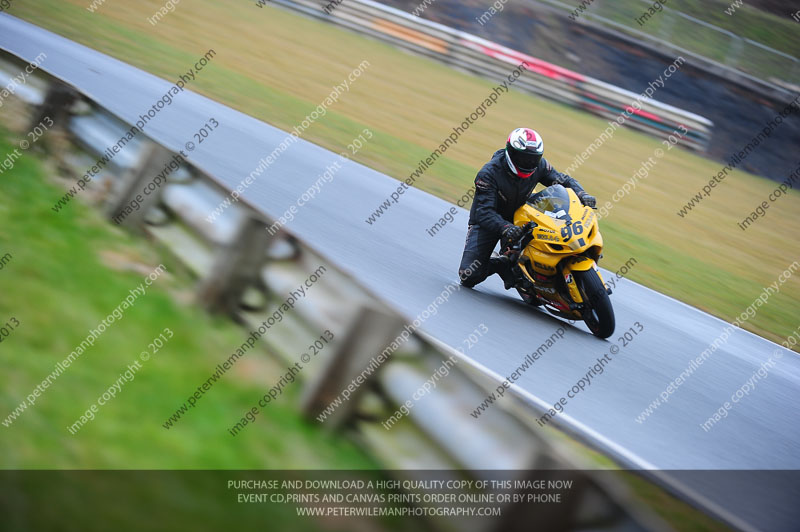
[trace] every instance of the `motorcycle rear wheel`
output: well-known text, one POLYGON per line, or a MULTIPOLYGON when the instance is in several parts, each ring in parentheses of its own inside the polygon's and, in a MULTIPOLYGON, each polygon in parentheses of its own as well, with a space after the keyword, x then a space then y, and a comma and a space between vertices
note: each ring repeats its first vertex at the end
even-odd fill
POLYGON ((610 337, 615 331, 615 317, 609 296, 596 270, 574 272, 577 284, 587 308, 583 312, 583 320, 594 335, 603 339, 610 337))

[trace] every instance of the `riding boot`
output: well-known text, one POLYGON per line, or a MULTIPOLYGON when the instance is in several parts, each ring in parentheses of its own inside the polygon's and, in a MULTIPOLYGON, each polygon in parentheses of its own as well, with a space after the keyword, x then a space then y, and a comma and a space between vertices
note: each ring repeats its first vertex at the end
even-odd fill
POLYGON ((489 266, 491 273, 497 273, 503 280, 505 289, 508 290, 515 287, 517 281, 511 270, 511 267, 506 257, 492 257, 489 262, 489 266))

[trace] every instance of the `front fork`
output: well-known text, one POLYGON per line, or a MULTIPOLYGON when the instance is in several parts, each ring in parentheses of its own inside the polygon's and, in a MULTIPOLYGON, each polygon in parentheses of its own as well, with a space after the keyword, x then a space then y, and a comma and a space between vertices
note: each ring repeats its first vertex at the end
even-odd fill
POLYGON ((563 262, 561 270, 565 284, 574 303, 579 304, 583 304, 584 300, 577 285, 573 272, 578 271, 588 271, 593 269, 596 272, 605 287, 605 283, 594 259, 586 257, 571 257, 563 262))

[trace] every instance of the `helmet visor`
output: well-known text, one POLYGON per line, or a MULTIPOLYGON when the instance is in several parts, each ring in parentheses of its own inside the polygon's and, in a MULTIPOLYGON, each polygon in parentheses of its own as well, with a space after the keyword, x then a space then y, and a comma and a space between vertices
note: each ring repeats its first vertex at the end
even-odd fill
POLYGON ((542 158, 542 154, 537 154, 526 151, 519 151, 513 150, 511 156, 512 161, 519 170, 523 172, 533 172, 538 166, 542 158))

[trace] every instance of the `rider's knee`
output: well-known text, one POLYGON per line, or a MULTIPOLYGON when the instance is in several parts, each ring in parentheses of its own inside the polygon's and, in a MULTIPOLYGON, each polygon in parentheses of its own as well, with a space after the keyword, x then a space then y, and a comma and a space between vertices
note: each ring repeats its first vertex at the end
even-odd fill
POLYGON ((486 278, 486 274, 481 269, 477 270, 468 269, 466 270, 459 270, 459 277, 461 285, 466 287, 471 288, 486 278))

